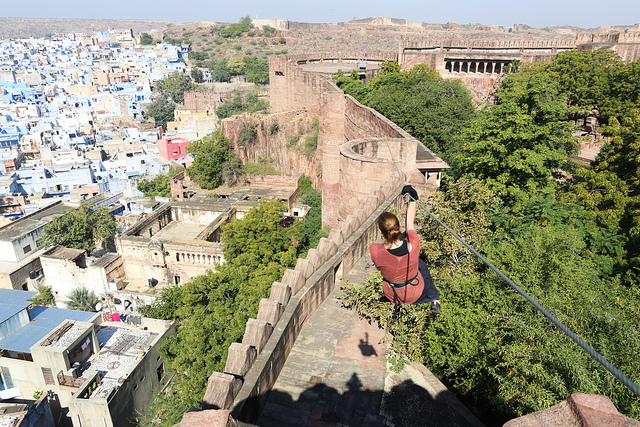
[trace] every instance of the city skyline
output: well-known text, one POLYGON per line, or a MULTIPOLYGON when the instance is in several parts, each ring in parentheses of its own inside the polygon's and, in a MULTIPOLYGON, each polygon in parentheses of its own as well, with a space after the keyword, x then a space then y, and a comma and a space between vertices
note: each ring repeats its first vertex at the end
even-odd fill
POLYGON ((4 17, 30 18, 107 19, 133 19, 162 20, 180 22, 203 21, 236 22, 242 17, 273 19, 286 19, 302 22, 329 23, 349 21, 354 18, 383 17, 405 19, 410 22, 446 23, 451 22, 506 26, 523 24, 535 27, 572 26, 588 29, 600 26, 633 25, 640 22, 640 10, 635 0, 611 0, 603 7, 603 3, 593 0, 568 0, 561 2, 546 0, 529 3, 516 3, 505 0, 491 0, 484 2, 461 0, 448 2, 422 1, 406 1, 401 3, 377 2, 358 0, 346 3, 332 0, 312 4, 287 1, 274 3, 260 2, 254 0, 225 4, 221 7, 202 0, 191 0, 176 7, 175 3, 164 0, 128 2, 123 0, 109 2, 66 0, 51 2, 47 0, 24 0, 3 5, 4 17))

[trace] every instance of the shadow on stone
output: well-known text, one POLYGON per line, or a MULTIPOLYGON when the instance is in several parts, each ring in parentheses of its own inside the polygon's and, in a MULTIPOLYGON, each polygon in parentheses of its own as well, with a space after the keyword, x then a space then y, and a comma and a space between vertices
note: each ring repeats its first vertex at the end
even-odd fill
POLYGON ((358 346, 363 356, 376 356, 378 355, 375 349, 372 345, 370 345, 368 341, 369 337, 367 332, 365 332, 365 337, 364 339, 360 339, 360 343, 358 346))

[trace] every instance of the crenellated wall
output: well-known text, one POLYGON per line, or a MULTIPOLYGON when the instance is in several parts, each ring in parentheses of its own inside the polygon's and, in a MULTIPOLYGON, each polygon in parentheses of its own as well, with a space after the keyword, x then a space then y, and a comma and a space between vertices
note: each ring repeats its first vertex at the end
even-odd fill
POLYGON ((230 409, 234 419, 246 422, 254 422, 265 402, 268 392, 274 384, 295 341, 304 323, 334 288, 337 278, 348 273, 357 261, 368 252, 369 245, 379 238, 379 231, 375 221, 379 214, 394 207, 399 208, 401 204, 399 180, 392 180, 383 183, 379 189, 369 195, 368 202, 359 209, 355 209, 339 227, 331 230, 329 237, 321 239, 317 249, 311 249, 305 259, 299 259, 294 269, 286 270, 280 282, 273 283, 269 299, 261 300, 257 317, 248 321, 242 343, 235 343, 230 346, 224 373, 215 372, 210 376, 202 405, 203 409, 230 409))

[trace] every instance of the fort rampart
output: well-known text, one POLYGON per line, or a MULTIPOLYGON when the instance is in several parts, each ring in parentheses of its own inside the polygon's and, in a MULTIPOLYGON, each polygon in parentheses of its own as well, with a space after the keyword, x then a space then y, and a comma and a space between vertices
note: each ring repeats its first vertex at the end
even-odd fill
MULTIPOLYGON (((337 87, 330 76, 313 72, 313 67, 298 65, 304 59, 305 63, 316 62, 310 55, 289 55, 270 58, 271 106, 273 113, 306 110, 311 116, 319 119, 318 147, 316 151, 316 159, 322 159, 323 226, 338 227, 353 208, 366 203, 367 197, 379 188, 380 183, 398 175, 394 166, 385 162, 364 162, 358 158, 349 158, 340 148, 343 143, 369 138, 380 138, 380 146, 387 150, 398 164, 404 179, 418 186, 425 186, 428 178, 416 168, 416 153, 419 142, 393 122, 374 110, 363 105, 337 87), (361 170, 365 164, 368 171, 366 175, 355 175, 350 171, 361 170), (387 139, 396 141, 386 146, 387 139)), ((320 54, 318 61, 333 57, 320 54)), ((436 156, 430 153, 433 159, 442 162, 436 156)))
MULTIPOLYGON (((311 249, 305 259, 299 259, 294 269, 286 270, 281 281, 273 283, 269 298, 261 300, 256 318, 248 320, 242 343, 235 343, 230 347, 224 373, 214 372, 210 377, 203 401, 203 409, 229 409, 236 420, 247 422, 255 421, 304 323, 334 288, 337 279, 349 272, 358 259, 367 253, 370 244, 380 236, 375 220, 384 209, 401 208, 400 179, 390 179, 368 197, 367 202, 359 209, 354 210, 340 226, 332 230, 328 238, 321 239, 317 249, 311 249)), ((346 142, 341 148, 348 151, 352 145, 346 142)))

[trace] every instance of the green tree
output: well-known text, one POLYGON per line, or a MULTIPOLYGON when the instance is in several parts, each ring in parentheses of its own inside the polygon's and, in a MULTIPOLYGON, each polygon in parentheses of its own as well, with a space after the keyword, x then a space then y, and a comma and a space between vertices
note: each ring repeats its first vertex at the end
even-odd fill
POLYGON ((145 32, 141 34, 140 41, 141 45, 150 45, 154 44, 154 41, 152 36, 145 32))
POLYGON ((174 112, 177 104, 170 100, 167 94, 161 94, 160 96, 154 99, 143 114, 147 118, 152 118, 155 122, 156 126, 166 129, 167 123, 174 120, 174 112))
POLYGON ((268 112, 268 103, 264 100, 259 99, 258 94, 255 92, 248 93, 243 96, 239 91, 234 90, 230 97, 225 98, 224 102, 216 111, 217 116, 222 119, 244 112, 256 113, 257 112, 268 112))
POLYGON ((31 298, 30 301, 37 305, 49 306, 53 306, 54 302, 54 298, 51 287, 45 285, 41 285, 38 290, 38 294, 31 298))
POLYGON ((268 25, 264 25, 262 29, 263 34, 265 37, 269 37, 273 36, 276 31, 276 29, 275 28, 268 25))
POLYGON ((591 51, 582 51, 574 50, 560 53, 554 57, 547 67, 547 72, 551 74, 552 78, 559 83, 560 90, 566 94, 570 105, 581 111, 586 111, 599 108, 605 121, 611 114, 620 110, 620 102, 613 94, 614 84, 622 70, 623 64, 621 59, 614 50, 602 49, 591 51))
POLYGON ((244 57, 244 69, 247 82, 252 82, 258 84, 269 84, 269 67, 267 59, 261 59, 255 56, 244 57))
POLYGON ((226 69, 233 75, 237 75, 244 74, 245 68, 245 62, 243 57, 237 56, 229 58, 226 64, 226 69))
POLYGON ((218 68, 212 72, 212 78, 214 81, 223 82, 230 82, 231 78, 231 74, 226 69, 218 68))
POLYGON ((96 310, 96 306, 99 302, 99 300, 95 293, 82 286, 78 286, 72 290, 68 297, 70 301, 67 304, 67 308, 73 310, 90 311, 94 312, 98 310, 96 310))
POLYGON ((197 83, 201 83, 204 81, 204 77, 203 73, 199 68, 195 67, 193 67, 190 74, 192 79, 197 83))
POLYGON ((475 114, 470 95, 458 82, 444 80, 434 70, 422 65, 417 66, 408 71, 401 72, 397 62, 385 62, 380 75, 366 84, 362 82, 354 69, 348 77, 340 72, 336 77, 336 84, 348 94, 354 97, 360 102, 377 110, 427 146, 448 161, 460 148, 460 141, 456 136, 475 114))
POLYGON ((224 225, 222 239, 224 245, 225 263, 217 267, 217 272, 196 277, 181 288, 173 287, 163 290, 159 302, 145 310, 145 314, 165 319, 171 319, 179 323, 176 336, 166 339, 160 350, 167 362, 168 368, 176 374, 166 394, 156 398, 155 402, 145 414, 143 425, 151 418, 161 418, 161 425, 171 426, 179 421, 184 411, 191 405, 199 406, 211 371, 223 371, 229 345, 241 340, 247 320, 257 314, 260 299, 267 297, 272 283, 281 277, 285 269, 294 266, 299 251, 303 249, 299 243, 302 236, 302 222, 296 222, 288 228, 283 220, 282 212, 286 210, 286 205, 280 201, 264 202, 247 212, 243 219, 224 225))
POLYGON ((140 179, 137 184, 138 190, 142 192, 145 197, 154 197, 156 196, 167 197, 171 196, 170 182, 170 178, 169 174, 162 174, 155 177, 151 180, 144 178, 140 179))
POLYGON ((565 167, 567 156, 577 152, 577 145, 571 134, 572 124, 566 121, 567 110, 557 84, 547 75, 543 73, 526 74, 516 73, 508 76, 502 83, 498 96, 498 104, 481 113, 463 133, 464 146, 458 156, 461 172, 485 181, 490 189, 500 195, 509 206, 519 206, 531 195, 554 183, 550 179, 554 170, 565 167))
POLYGON ((222 184, 222 173, 226 162, 233 160, 235 157, 229 141, 223 135, 219 129, 214 133, 204 137, 191 143, 187 148, 187 152, 195 157, 191 166, 187 170, 187 175, 201 187, 207 189, 212 189, 216 188, 222 184))
POLYGON ((627 242, 625 260, 621 265, 624 282, 636 286, 640 277, 640 138, 640 110, 634 110, 620 123, 614 118, 609 126, 603 127, 603 132, 611 137, 610 143, 604 146, 592 168, 576 172, 585 181, 577 183, 566 197, 580 203, 593 213, 601 226, 618 230, 627 242))
POLYGON ((83 204, 78 208, 67 212, 61 216, 55 218, 43 228, 43 236, 38 243, 45 246, 61 245, 66 247, 86 250, 90 253, 95 247, 101 248, 105 246, 114 238, 116 226, 114 216, 104 207, 91 211, 89 205, 83 204))
POLYGON ((195 90, 197 87, 186 74, 179 72, 175 72, 156 82, 156 86, 161 93, 171 98, 171 100, 177 103, 184 103, 184 91, 195 90))

